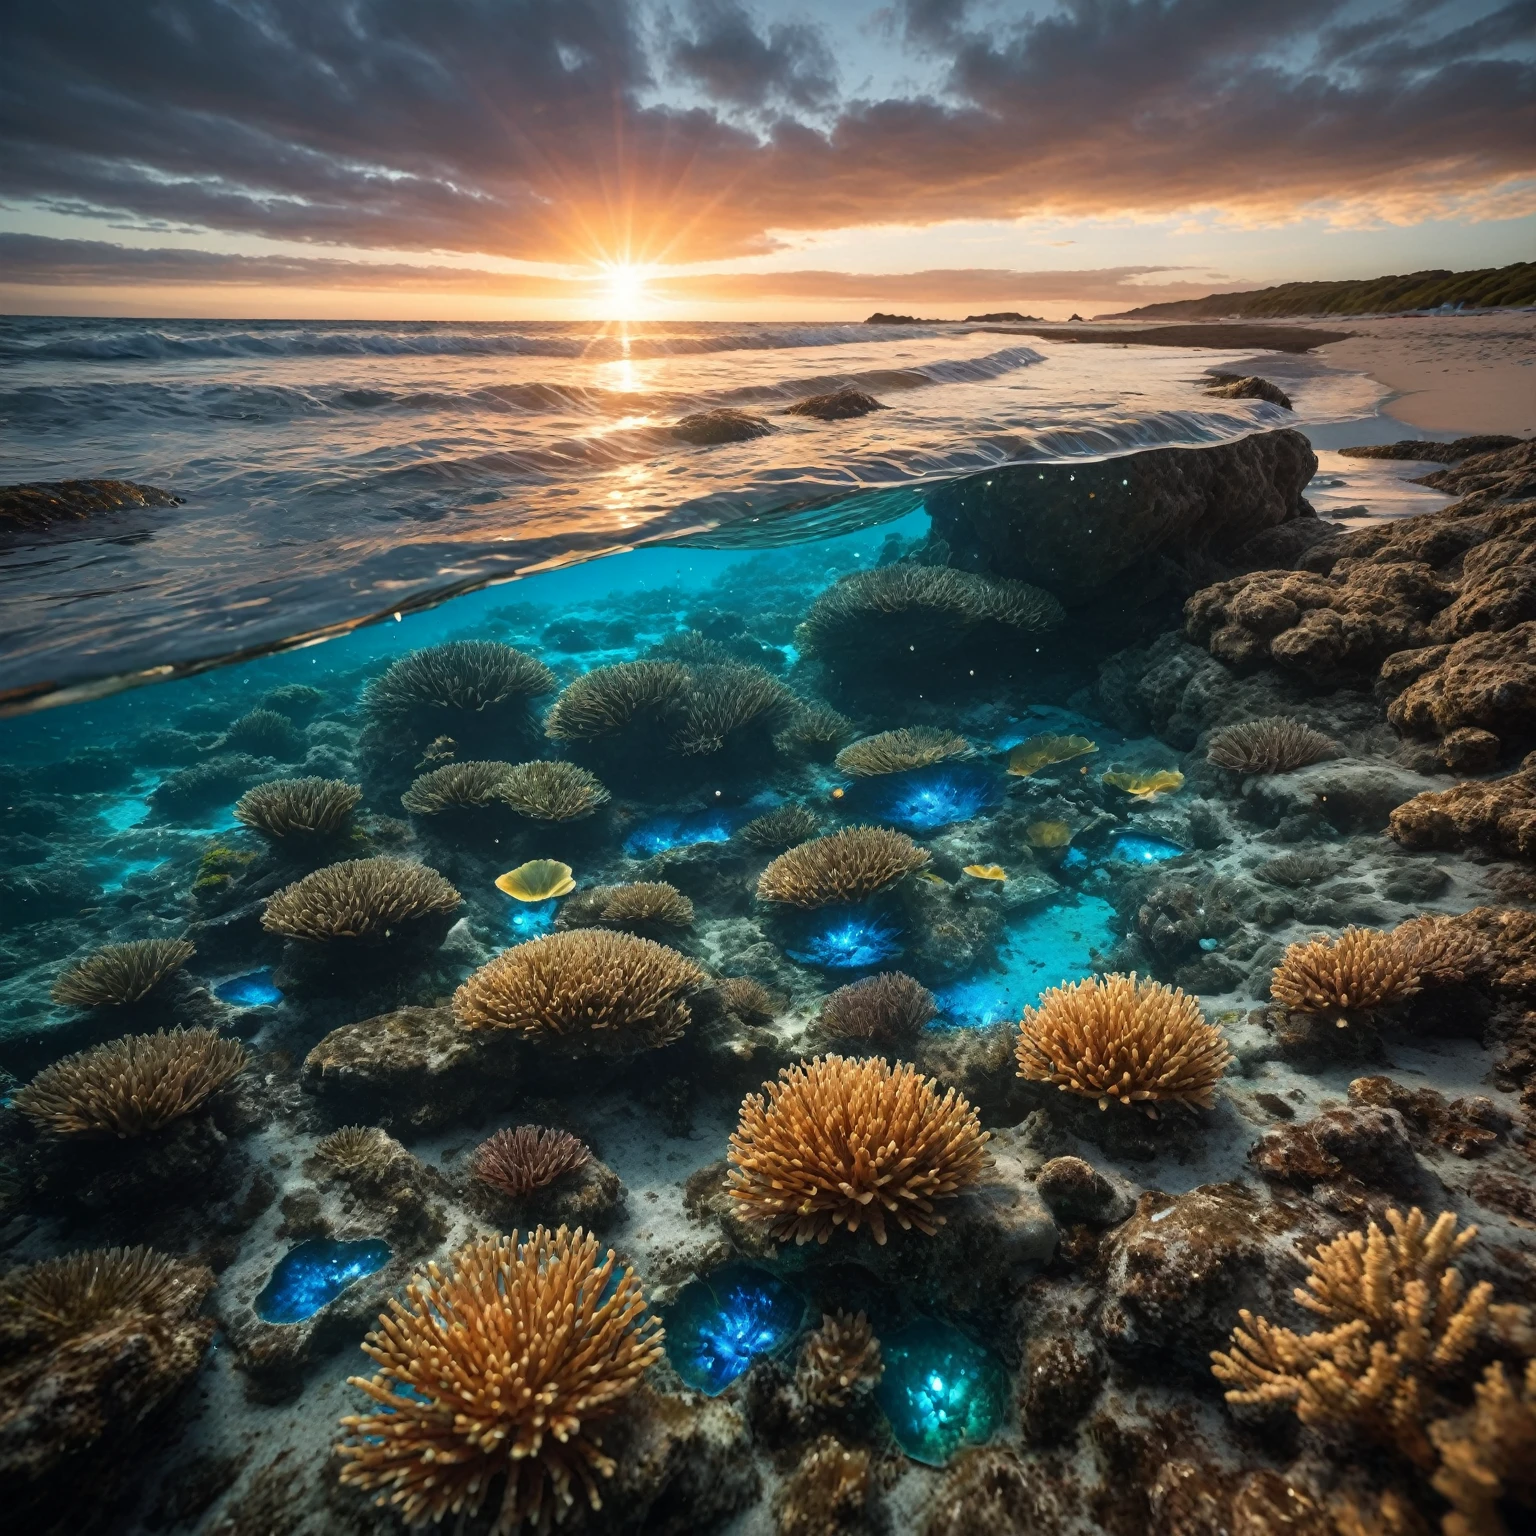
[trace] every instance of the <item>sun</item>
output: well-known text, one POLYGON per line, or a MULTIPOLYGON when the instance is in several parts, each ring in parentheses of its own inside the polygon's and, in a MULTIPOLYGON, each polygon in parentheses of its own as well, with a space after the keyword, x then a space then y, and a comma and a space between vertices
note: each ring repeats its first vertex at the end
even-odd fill
POLYGON ((634 264, 617 262, 604 265, 602 283, 598 298, 601 307, 600 318, 614 320, 636 320, 644 318, 649 308, 650 297, 647 291, 648 269, 634 264))

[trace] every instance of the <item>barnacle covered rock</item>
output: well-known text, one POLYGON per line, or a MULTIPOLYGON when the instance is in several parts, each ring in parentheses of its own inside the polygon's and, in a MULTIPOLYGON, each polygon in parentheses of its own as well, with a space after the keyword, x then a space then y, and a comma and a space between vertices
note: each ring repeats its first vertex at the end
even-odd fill
POLYGON ((83 1008, 122 1006, 141 1001, 177 972, 195 954, 193 943, 184 939, 161 939, 107 945, 67 969, 56 979, 50 994, 54 1003, 83 1008))
POLYGON ((856 826, 798 845, 775 858, 760 875, 756 891, 760 900, 811 909, 834 903, 858 901, 885 888, 928 863, 929 855, 904 834, 877 826, 856 826))
POLYGON ((1045 990, 1037 1007, 1025 1007, 1016 1051, 1019 1077, 1056 1084, 1061 1090, 1096 1099, 1103 1110, 1113 1101, 1126 1105, 1168 1101, 1210 1107, 1215 1087, 1232 1058, 1220 1029, 1206 1022, 1194 997, 1132 974, 1095 977, 1045 990))
POLYGON ((816 837, 821 831, 821 820, 805 806, 797 804, 786 804, 753 819, 741 827, 736 835, 743 841, 756 848, 777 852, 816 837))
POLYGON ((564 1518, 580 1498, 594 1510, 602 1507, 598 1481, 612 1476, 616 1465, 600 1448, 591 1426, 611 1416, 661 1354, 662 1327, 649 1315, 634 1270, 620 1267, 612 1251, 599 1263, 596 1240, 579 1229, 551 1234, 541 1227, 520 1242, 518 1235, 473 1241, 457 1251, 443 1271, 435 1265, 409 1284, 362 1347, 380 1369, 372 1378, 350 1378, 376 1407, 344 1418, 342 1483, 378 1492, 412 1526, 428 1525, 455 1511, 477 1514, 494 1485, 500 1487, 500 1505, 490 1528, 494 1536, 509 1536, 528 1523, 541 1530, 564 1518))
POLYGON ((261 924, 267 931, 306 943, 380 946, 400 937, 402 929, 440 924, 446 932, 446 921, 462 902, 459 892, 435 870, 398 858, 384 856, 329 865, 280 890, 267 901, 261 924))
POLYGON ((836 765, 842 772, 857 777, 869 777, 896 773, 950 759, 970 756, 973 748, 965 738, 944 730, 926 727, 915 727, 883 732, 856 740, 836 755, 836 765))
POLYGON ((401 798, 401 804, 413 814, 428 816, 455 810, 487 807, 501 803, 500 789, 514 768, 510 763, 492 760, 475 760, 449 763, 418 776, 401 798))
POLYGON ((1526 758, 1518 771, 1500 779, 1463 782, 1447 790, 1423 792, 1392 810, 1389 822, 1390 835, 1406 848, 1457 850, 1474 845, 1536 861, 1536 753, 1526 758))
POLYGON ((1240 774, 1267 774, 1287 772, 1338 755, 1339 747, 1330 738, 1298 721, 1280 716, 1270 716, 1221 728, 1212 734, 1207 745, 1207 761, 1240 774))
POLYGON ((352 814, 362 797, 361 787, 343 781, 314 777, 270 781, 247 790, 234 805, 235 819, 278 844, 317 842, 338 837, 350 829, 352 814))
POLYGON ((473 974, 453 995, 453 1012, 460 1025, 471 1030, 506 1029, 527 1040, 575 1055, 595 1052, 623 1054, 662 1046, 681 1036, 692 1018, 687 997, 707 984, 707 974, 691 960, 661 944, 625 933, 583 929, 545 936, 506 950, 473 974))
POLYGON ((563 929, 598 927, 643 930, 654 927, 688 928, 694 920, 694 904, 671 884, 658 881, 591 887, 574 896, 562 908, 556 925, 563 929))
POLYGON ((536 760, 515 765, 501 779, 497 793, 500 800, 520 815, 536 820, 563 822, 587 817, 610 800, 610 794, 594 775, 574 764, 559 760, 536 760))
POLYGON ((901 972, 885 972, 839 988, 824 998, 820 1021, 823 1029, 834 1037, 882 1043, 910 1042, 938 1011, 933 994, 917 980, 901 972))
POLYGON ((1335 940, 1320 938, 1290 945, 1271 977, 1271 994, 1276 1001, 1297 1012, 1339 1015, 1341 1022, 1403 1000, 1418 990, 1418 976, 1409 945, 1399 944, 1391 934, 1352 925, 1335 940))
POLYGON ((778 1238, 825 1243, 839 1225, 853 1233, 866 1225, 877 1243, 885 1244, 888 1223, 932 1235, 945 1218, 935 1207, 977 1181, 985 1168, 987 1138, 971 1105, 952 1088, 941 1096, 935 1083, 904 1063, 893 1066, 881 1059, 851 1060, 833 1055, 783 1069, 775 1082, 743 1100, 739 1124, 730 1141, 730 1193, 740 1216, 778 1238))

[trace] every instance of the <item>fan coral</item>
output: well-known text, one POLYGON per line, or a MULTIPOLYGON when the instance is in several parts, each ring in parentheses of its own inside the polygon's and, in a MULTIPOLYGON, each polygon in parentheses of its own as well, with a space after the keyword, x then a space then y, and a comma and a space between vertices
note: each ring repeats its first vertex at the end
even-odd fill
POLYGON ((1419 989, 1410 947, 1396 943, 1391 935, 1369 928, 1349 927, 1334 942, 1324 937, 1290 945, 1271 978, 1271 996, 1288 1009, 1308 1013, 1337 1013, 1340 1027, 1346 1027, 1352 1015, 1363 1015, 1407 998, 1419 989))
POLYGON ((1151 801, 1181 788, 1185 779, 1182 773, 1176 770, 1162 770, 1150 773, 1108 772, 1101 777, 1104 783, 1143 801, 1151 801))
POLYGON ((514 769, 509 762, 480 760, 450 763, 417 777, 400 799, 405 809, 417 815, 434 815, 454 809, 481 808, 499 803, 502 799, 501 788, 514 769))
POLYGON ((398 926, 450 914, 461 904, 460 893, 437 872, 422 865, 386 856, 329 865, 278 891, 267 902, 261 921, 265 930, 292 939, 316 943, 346 940, 378 945, 391 937, 398 926))
POLYGON ((1476 1342, 1487 1315, 1493 1287, 1484 1281, 1468 1290, 1453 1262, 1476 1236, 1475 1226, 1456 1233, 1456 1216, 1446 1211, 1431 1226, 1417 1207, 1405 1216, 1393 1208, 1385 1212, 1390 1234, 1373 1222, 1321 1246, 1308 1261, 1308 1283, 1295 1291, 1296 1301, 1334 1326, 1302 1337, 1241 1309, 1229 1352, 1213 1352, 1213 1374, 1231 1387, 1225 1397, 1232 1404, 1285 1404, 1307 1425, 1351 1425, 1380 1442, 1395 1447, 1422 1469, 1433 1465, 1434 1454, 1425 1426, 1432 1380, 1456 1365, 1476 1342))
POLYGON ((963 867, 963 873, 977 879, 999 883, 1006 882, 1007 876, 1006 872, 1002 866, 995 864, 971 864, 963 867))
POLYGON ((1221 1031, 1205 1021, 1196 1000, 1183 992, 1131 974, 1096 977, 1044 990, 1038 1007, 1025 1007, 1016 1050, 1019 1077, 1057 1084, 1061 1090, 1097 1099, 1102 1111, 1113 1101, 1126 1105, 1165 1100, 1210 1108, 1215 1086, 1232 1059, 1221 1031))
POLYGON ((938 1013, 932 993, 918 981, 900 971, 877 974, 833 991, 823 1002, 820 1023, 827 1032, 836 1037, 885 1043, 910 1040, 938 1013))
POLYGON ((341 1127, 316 1142, 316 1154, 324 1161, 340 1171, 349 1172, 367 1168, 380 1159, 391 1146, 391 1138, 379 1126, 353 1126, 341 1127))
POLYGON ((1490 956, 1489 942, 1482 933, 1455 918, 1424 915, 1401 924, 1389 935, 1394 943, 1405 952, 1419 986, 1443 985, 1467 979, 1485 969, 1490 956))
POLYGON ((1065 847, 1071 842, 1072 832, 1068 823, 1056 820, 1030 822, 1025 829, 1026 840, 1032 848, 1056 848, 1065 847))
POLYGON ((928 864, 929 854, 903 833, 875 826, 856 826, 795 846, 773 860, 760 875, 756 893, 761 900, 811 909, 834 903, 859 901, 928 864))
POLYGON ((306 745, 304 735, 287 715, 266 708, 259 708, 235 720, 218 744, 221 749, 250 753, 256 756, 287 761, 304 756, 306 745))
POLYGON ((986 1134, 970 1104, 951 1087, 941 1098, 934 1082, 904 1063, 893 1067, 881 1058, 851 1060, 834 1055, 782 1069, 777 1082, 764 1085, 765 1093, 746 1096, 730 1146, 730 1193, 744 1219, 767 1227, 774 1238, 826 1242, 839 1224, 853 1233, 866 1224, 878 1245, 886 1242, 888 1220, 931 1236, 945 1218, 935 1211, 935 1202, 953 1197, 978 1180, 987 1164, 986 1134))
POLYGON ((380 1369, 372 1378, 350 1378, 377 1407, 341 1420, 348 1438, 339 1445, 342 1483, 381 1492, 378 1503, 392 1505, 411 1527, 441 1521, 448 1512, 475 1515, 498 1477, 505 1475, 504 1491, 488 1536, 509 1536, 526 1522, 542 1532, 565 1517, 582 1491, 593 1510, 601 1507, 598 1479, 612 1477, 616 1464, 601 1451, 589 1425, 610 1416, 662 1353, 660 1323, 646 1314, 644 1297, 633 1271, 619 1267, 611 1249, 599 1265, 596 1240, 579 1229, 551 1234, 541 1227, 521 1243, 517 1236, 477 1240, 457 1250, 445 1275, 435 1264, 410 1282, 362 1347, 380 1369))
POLYGON ((1273 859, 1261 866, 1257 872, 1267 882, 1289 888, 1296 888, 1321 882, 1336 873, 1336 868, 1332 861, 1318 856, 1301 854, 1287 854, 1273 859))
POLYGON ((637 882, 615 886, 597 886, 582 892, 565 905, 558 920, 558 926, 565 929, 597 926, 628 929, 652 926, 689 927, 694 919, 694 904, 672 885, 665 882, 637 882))
POLYGON ((247 790, 235 805, 234 814, 238 821, 276 842, 319 840, 338 836, 349 828, 351 815, 361 799, 361 787, 343 781, 308 777, 270 781, 247 790))
POLYGON ((575 889, 572 868, 560 861, 549 859, 534 859, 498 877, 495 883, 497 889, 519 901, 532 903, 541 902, 565 895, 575 889))
POLYGON ((803 805, 787 803, 746 823, 736 835, 755 848, 773 851, 780 851, 817 836, 821 829, 821 822, 815 814, 803 805))
POLYGON ((853 723, 836 710, 819 703, 804 706, 774 738, 775 749, 786 754, 823 762, 831 760, 839 748, 853 733, 853 723))
POLYGON ((746 1022, 764 1024, 771 1022, 783 1009, 784 1002, 760 983, 745 977, 722 977, 717 979, 716 986, 723 1008, 746 1022))
POLYGON ((545 721, 546 736, 558 741, 593 742, 621 734, 638 722, 653 723, 671 712, 689 685, 688 669, 677 662, 636 661, 596 668, 575 679, 557 698, 545 721))
POLYGON ((1442 1461, 1433 1478, 1433 1486, 1453 1507, 1442 1523, 1445 1536, 1508 1536, 1498 1507, 1518 1504, 1526 1510, 1536 1507, 1536 1360, 1527 1361, 1522 1391, 1510 1383, 1500 1362, 1489 1365, 1475 1391, 1476 1405, 1463 1422, 1441 1421, 1431 1425, 1429 1433, 1442 1461))
POLYGON ((687 757, 721 752, 731 734, 756 725, 772 731, 781 726, 798 703, 787 687, 761 667, 733 664, 700 666, 690 668, 688 686, 681 698, 681 717, 670 741, 671 749, 687 757))
POLYGON ((557 760, 537 760, 515 765, 503 778, 497 791, 498 797, 515 812, 532 820, 567 821, 587 817, 610 800, 609 792, 592 774, 574 764, 557 760))
POLYGON ((249 1059, 243 1046, 208 1029, 177 1030, 123 1037, 66 1057, 44 1069, 12 1098, 15 1106, 36 1123, 58 1135, 93 1133, 125 1138, 146 1135, 190 1113, 244 1069, 249 1059))
POLYGON ((795 1375, 795 1384, 805 1401, 819 1407, 844 1407, 858 1394, 877 1386, 883 1374, 880 1346, 863 1311, 850 1315, 839 1309, 835 1314, 824 1314, 820 1327, 810 1334, 802 1349, 795 1375))
POLYGON ((56 1004, 85 1008, 126 1005, 140 1001, 183 966, 195 954, 193 943, 184 939, 167 940, 144 940, 105 946, 63 972, 54 983, 50 996, 56 1004))
POLYGON ((917 727, 888 731, 856 740, 837 754, 836 765, 842 772, 857 777, 877 776, 896 773, 950 759, 970 756, 973 748, 965 738, 940 729, 917 727))
POLYGON ((450 712, 466 715, 478 714, 512 702, 523 701, 553 692, 557 684, 554 674, 540 661, 504 644, 487 641, 455 641, 411 653, 394 662, 367 690, 364 703, 370 714, 386 720, 412 716, 445 716, 450 712))
POLYGON ((472 1170, 476 1178, 515 1198, 546 1186, 565 1173, 584 1167, 591 1159, 591 1152, 578 1138, 563 1130, 523 1125, 498 1131, 476 1148, 472 1160, 472 1170))
POLYGON ((685 995, 704 986, 708 977, 697 964, 661 944, 625 933, 586 929, 543 936, 505 951, 470 976, 455 992, 452 1005, 457 1022, 469 1029, 508 1029, 527 1039, 581 1054, 589 1050, 621 1053, 659 1047, 681 1037, 692 1017, 685 995))
POLYGON ((1340 748, 1331 738, 1297 721, 1281 716, 1271 716, 1222 728, 1212 733, 1207 745, 1207 760, 1216 765, 1244 775, 1285 773, 1336 756, 1340 748))
POLYGON ((1099 751, 1097 744, 1084 736, 1043 734, 1031 737, 1011 749, 1008 755, 1007 773, 1014 776, 1029 777, 1043 768, 1099 751))

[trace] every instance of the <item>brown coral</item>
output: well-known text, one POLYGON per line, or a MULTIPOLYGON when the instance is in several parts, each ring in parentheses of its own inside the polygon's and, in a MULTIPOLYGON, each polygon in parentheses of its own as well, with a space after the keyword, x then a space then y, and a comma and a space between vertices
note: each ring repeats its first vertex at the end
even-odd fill
POLYGON ((168 940, 145 940, 105 946, 63 972, 55 982, 50 995, 56 1004, 86 1008, 127 1005, 142 1000, 186 963, 195 954, 193 943, 184 939, 168 940))
POLYGON ((694 903, 668 882, 635 882, 616 886, 595 886, 572 896, 562 907, 556 926, 563 929, 601 926, 633 930, 655 927, 689 927, 694 919, 694 903))
POLYGON ((610 800, 609 792, 594 775, 574 764, 559 760, 536 760, 513 766, 502 779, 497 791, 499 799, 517 813, 530 819, 562 822, 587 817, 610 800))
POLYGON ((1323 937, 1289 945, 1281 963, 1272 973, 1271 994, 1283 1006, 1301 1013, 1335 1013, 1342 1028, 1354 1016, 1366 1014, 1407 998, 1418 990, 1417 975, 1409 946, 1396 943, 1392 935, 1376 930, 1351 926, 1334 941, 1323 937))
POLYGON ((545 734, 556 741, 594 742, 623 733, 637 723, 668 715, 688 686, 688 668, 677 662, 635 661, 596 668, 575 679, 558 697, 545 720, 545 734))
POLYGON ((236 820, 277 843, 315 841, 336 837, 349 828, 351 817, 362 796, 361 787, 339 780, 310 777, 270 781, 247 790, 233 807, 236 820))
POLYGON ((681 697, 681 714, 670 740, 671 749, 685 756, 707 755, 722 751, 733 734, 753 726, 772 732, 783 725, 797 707, 797 701, 784 684, 760 667, 734 664, 696 666, 689 669, 688 686, 681 697))
POLYGON ((1413 849, 1460 849, 1474 844, 1536 861, 1536 753, 1527 757, 1517 772, 1496 780, 1463 782, 1443 791, 1429 791, 1419 794, 1391 812, 1388 831, 1401 845, 1413 849))
POLYGON ((854 724, 839 712, 824 704, 805 704, 774 737, 775 748, 785 754, 823 762, 831 760, 839 748, 853 734, 854 724))
POLYGON ((453 1012, 460 1025, 470 1029, 509 1029, 525 1039, 576 1053, 595 1051, 622 1053, 658 1047, 680 1037, 692 1018, 686 996, 706 983, 706 973, 692 961, 661 944, 625 933, 585 929, 547 935, 505 951, 473 974, 453 995, 453 1012))
POLYGON ((742 826, 736 835, 751 846, 768 851, 780 851, 815 837, 821 832, 821 823, 818 817, 804 805, 786 804, 753 819, 742 826))
POLYGON ((771 1022, 783 1009, 784 1001, 755 980, 745 977, 721 977, 716 980, 716 989, 724 1010, 749 1023, 764 1024, 771 1022))
POLYGON ((1280 716, 1272 716, 1224 727, 1212 733, 1207 745, 1207 760, 1216 765, 1244 775, 1285 773, 1338 755, 1338 745, 1330 738, 1298 721, 1280 716))
POLYGON ((211 1029, 177 1029, 152 1035, 126 1036, 66 1057, 43 1070, 14 1096, 13 1103, 28 1117, 55 1134, 111 1134, 123 1138, 144 1136, 190 1113, 244 1069, 249 1057, 240 1042, 224 1039, 211 1029))
POLYGON ((303 756, 305 749, 305 736, 287 715, 270 709, 257 708, 233 722, 218 744, 222 750, 245 752, 258 756, 288 761, 303 756))
POLYGON ((974 1110, 952 1087, 941 1097, 934 1082, 904 1063, 893 1067, 882 1059, 851 1060, 832 1055, 781 1070, 778 1081, 743 1100, 738 1127, 730 1139, 730 1193, 741 1216, 781 1239, 826 1242, 839 1225, 852 1233, 867 1225, 877 1244, 885 1244, 888 1222, 931 1235, 945 1219, 934 1207, 978 1181, 985 1167, 987 1139, 974 1110))
POLYGON ((1453 1508, 1443 1521, 1444 1536, 1511 1536, 1500 1510, 1536 1509, 1536 1359, 1526 1364, 1523 1384, 1510 1382, 1501 1363, 1489 1364, 1475 1390, 1475 1407, 1461 1420, 1442 1420, 1431 1425, 1429 1433, 1442 1461, 1432 1480, 1435 1488, 1453 1508))
POLYGON ((514 767, 509 763, 491 759, 450 763, 418 776, 400 799, 404 808, 417 815, 436 815, 448 811, 487 807, 501 802, 500 789, 514 767))
POLYGON ((888 1043, 911 1040, 935 1015, 938 1009, 932 993, 918 981, 902 972, 884 972, 838 988, 824 999, 820 1021, 823 1028, 834 1037, 888 1043))
POLYGON ((761 874, 757 886, 758 899, 810 909, 840 902, 854 902, 879 891, 929 863, 929 854, 904 834, 886 828, 865 825, 848 828, 799 845, 776 857, 761 874))
POLYGON ((362 1347, 380 1369, 372 1378, 350 1378, 377 1407, 341 1420, 348 1437, 338 1447, 342 1483, 375 1491, 414 1528, 440 1521, 448 1513, 476 1515, 497 1478, 506 1477, 490 1536, 508 1536, 526 1523, 543 1532, 569 1514, 581 1493, 592 1509, 602 1508, 598 1480, 612 1476, 616 1464, 601 1451, 590 1426, 612 1415, 661 1353, 662 1328, 647 1312, 634 1271, 620 1267, 611 1249, 599 1264, 596 1240, 579 1229, 550 1234, 541 1227, 520 1243, 517 1235, 471 1242, 454 1253, 447 1275, 434 1264, 408 1284, 404 1300, 394 1299, 362 1347))
POLYGON ((1476 1236, 1475 1226, 1456 1234, 1456 1216, 1446 1211, 1431 1225, 1416 1207, 1405 1216, 1394 1208, 1385 1212, 1389 1233, 1373 1222, 1319 1247, 1308 1261, 1308 1283, 1295 1291, 1296 1301, 1334 1326, 1302 1336, 1241 1309, 1229 1352, 1213 1352, 1213 1373, 1230 1387, 1226 1399, 1233 1404, 1284 1404, 1307 1425, 1350 1426, 1398 1450, 1423 1469, 1433 1465, 1434 1453, 1425 1428, 1434 1380, 1454 1367, 1475 1343, 1487 1315, 1493 1287, 1484 1281, 1468 1290, 1453 1262, 1476 1236))
POLYGON ((867 1530, 868 1507, 875 1491, 871 1453, 866 1447, 846 1447, 835 1436, 825 1435, 812 1444, 784 1483, 775 1503, 777 1536, 835 1536, 839 1532, 867 1530))
POLYGON ((1431 915, 1423 915, 1400 924, 1391 934, 1392 941, 1405 952, 1419 986, 1444 985, 1468 979, 1485 969, 1490 956, 1490 945, 1481 932, 1456 918, 1431 915))
POLYGON ((343 1126, 316 1142, 316 1154, 325 1162, 340 1172, 349 1173, 369 1168, 386 1158, 395 1144, 390 1136, 380 1126, 343 1126))
POLYGON ((591 1152, 578 1138, 563 1130, 522 1124, 514 1129, 502 1129, 480 1144, 474 1152, 471 1167, 476 1178, 515 1198, 546 1186, 562 1175, 585 1166, 591 1159, 591 1152))
POLYGON ((893 730, 862 738, 852 743, 837 754, 836 765, 843 773, 858 777, 880 776, 900 772, 950 759, 971 756, 971 744, 963 737, 941 729, 917 727, 893 730))
POLYGON ((806 1338, 795 1373, 795 1385, 804 1401, 818 1407, 844 1407, 858 1394, 868 1392, 882 1380, 883 1372, 880 1345, 864 1312, 849 1314, 840 1309, 834 1314, 824 1314, 821 1325, 806 1338))
POLYGON ((1113 1101, 1125 1105, 1170 1101, 1210 1108, 1215 1087, 1232 1058, 1220 1029, 1206 1022, 1194 997, 1130 973, 1094 977, 1048 989, 1041 995, 1039 1007, 1025 1007, 1016 1050, 1020 1078, 1055 1083, 1062 1090, 1096 1099, 1103 1110, 1113 1101))
POLYGON ((422 865, 392 857, 382 856, 329 865, 278 891, 267 902, 262 918, 263 929, 292 939, 316 943, 351 941, 376 944, 390 939, 401 926, 451 914, 461 903, 460 893, 437 872, 422 865))
POLYGON ((451 642, 414 652, 394 662, 368 689, 364 703, 371 714, 386 719, 415 715, 479 714, 510 702, 519 702, 550 693, 556 686, 555 676, 542 662, 502 643, 472 640, 451 642))

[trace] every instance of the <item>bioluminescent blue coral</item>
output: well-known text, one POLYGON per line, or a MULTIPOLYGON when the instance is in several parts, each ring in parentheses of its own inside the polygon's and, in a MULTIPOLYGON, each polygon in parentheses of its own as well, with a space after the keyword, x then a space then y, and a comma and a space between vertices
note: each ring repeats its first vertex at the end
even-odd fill
POLYGON ((1128 831, 1117 833, 1112 839, 1108 857, 1112 862, 1138 864, 1151 864, 1180 857, 1186 851, 1178 844, 1155 835, 1128 831))
POLYGON ((1088 867, 1089 861, 1086 855, 1081 849, 1074 847, 1068 847, 1061 859, 1059 867, 1065 870, 1082 870, 1088 867))
POLYGON ((929 832, 954 824, 969 821, 996 810, 1003 800, 999 778, 985 769, 953 764, 936 765, 862 780, 847 789, 843 808, 855 817, 870 818, 912 832, 929 832))
POLYGON ((305 1321, 345 1291, 352 1283, 383 1268, 393 1255, 388 1244, 379 1239, 350 1241, 311 1239, 290 1250, 277 1264, 255 1303, 256 1314, 267 1323, 288 1324, 305 1321))
POLYGON ((760 1356, 773 1355, 788 1345, 800 1330, 805 1315, 805 1301, 801 1294, 766 1270, 732 1262, 691 1283, 682 1290, 666 1315, 666 1354, 685 1384, 710 1396, 718 1395, 760 1356))
POLYGON ((262 969, 223 980, 213 987, 215 998, 236 1006, 251 1008, 273 1005, 282 1001, 283 994, 275 984, 271 969, 262 969))
POLYGON ((732 818, 720 812, 711 812, 700 815, 662 818, 646 823, 632 831, 624 841, 624 852, 632 858, 647 858, 674 848, 704 843, 719 843, 728 841, 733 833, 732 818))
POLYGON ((867 912, 835 908, 819 911, 785 953, 802 963, 832 970, 853 970, 874 967, 896 958, 903 952, 902 933, 890 919, 867 912))
POLYGON ((895 1439, 908 1456, 927 1465, 945 1466, 963 1445, 984 1443, 998 1429, 1006 1414, 1009 1378, 997 1358, 963 1334, 941 1322, 923 1318, 882 1342, 883 1376, 876 1390, 877 1401, 889 1420, 895 1439))
POLYGON ((513 903, 507 919, 507 928, 519 941, 534 938, 552 931, 559 904, 557 898, 545 901, 530 903, 513 903))

